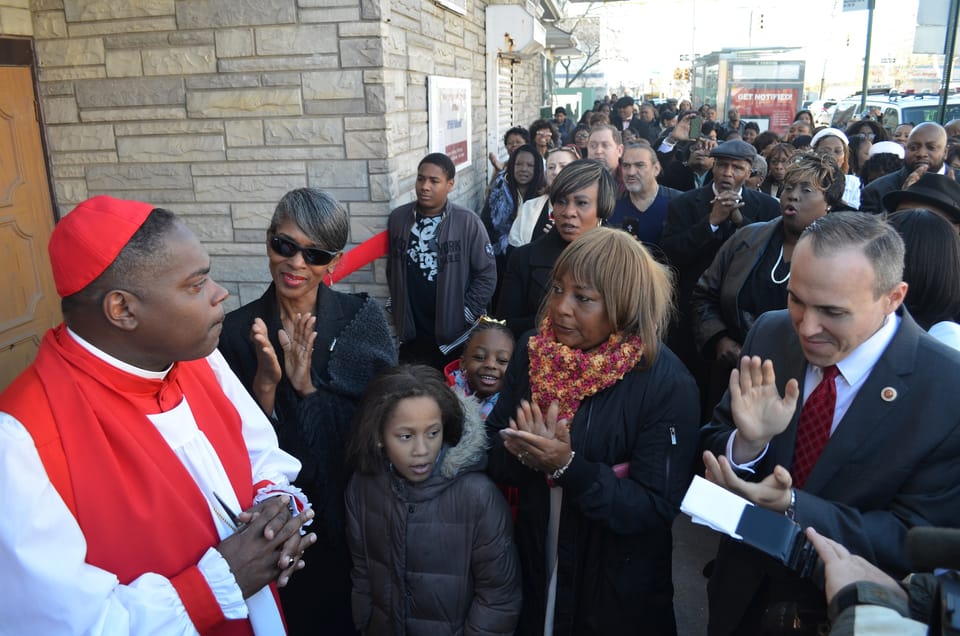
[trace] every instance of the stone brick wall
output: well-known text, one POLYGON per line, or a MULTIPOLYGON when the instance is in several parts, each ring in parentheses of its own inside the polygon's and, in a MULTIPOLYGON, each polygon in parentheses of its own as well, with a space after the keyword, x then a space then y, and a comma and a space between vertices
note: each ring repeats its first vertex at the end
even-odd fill
MULTIPOLYGON (((423 0, 0 0, 0 29, 29 8, 38 57, 41 99, 58 208, 63 215, 84 198, 100 193, 144 200, 177 212, 198 233, 213 257, 213 275, 232 292, 229 309, 257 297, 269 281, 263 234, 277 199, 293 187, 314 186, 330 191, 348 208, 351 219, 351 246, 384 229, 389 210, 412 199, 417 163, 427 151, 427 76, 432 74, 471 78, 473 108, 473 165, 459 174, 453 200, 478 210, 487 176, 486 148, 484 0, 469 0, 463 17, 423 0)), ((379 262, 347 278, 339 287, 386 297, 384 263, 379 262)), ((542 82, 538 58, 524 62, 531 100, 531 122, 538 109, 542 82)))
POLYGON ((33 34, 30 10, 30 0, 0 0, 0 35, 11 36, 29 36, 33 34))

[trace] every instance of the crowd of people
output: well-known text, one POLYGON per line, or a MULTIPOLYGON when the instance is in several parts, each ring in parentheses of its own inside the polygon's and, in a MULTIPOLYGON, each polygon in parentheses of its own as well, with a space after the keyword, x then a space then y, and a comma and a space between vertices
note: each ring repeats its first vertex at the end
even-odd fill
POLYGON ((35 363, 0 395, 0 483, 10 508, 0 523, 0 631, 50 633, 373 634, 676 634, 671 528, 691 478, 698 473, 759 507, 781 513, 804 528, 827 566, 825 585, 797 573, 741 541, 725 537, 708 571, 709 634, 825 633, 851 563, 884 585, 911 572, 905 533, 917 526, 960 527, 960 399, 943 381, 960 373, 960 193, 949 158, 956 141, 936 122, 890 131, 867 119, 842 130, 818 127, 803 110, 782 137, 730 112, 721 123, 714 107, 671 101, 659 108, 625 97, 599 103, 576 124, 566 113, 508 130, 480 211, 452 202, 457 171, 449 156, 429 153, 418 164, 414 200, 388 214, 387 303, 329 288, 347 242, 349 218, 337 200, 315 187, 291 191, 278 202, 263 241, 272 282, 261 297, 227 314, 204 247, 175 214, 148 204, 99 196, 82 203, 56 226, 48 250, 65 322, 45 336, 35 363))

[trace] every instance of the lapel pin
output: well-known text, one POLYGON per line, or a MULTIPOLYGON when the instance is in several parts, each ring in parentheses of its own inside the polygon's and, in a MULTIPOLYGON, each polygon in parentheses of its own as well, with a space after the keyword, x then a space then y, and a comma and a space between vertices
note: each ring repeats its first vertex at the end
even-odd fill
POLYGON ((896 399, 898 394, 895 388, 887 386, 881 390, 881 397, 883 401, 887 402, 891 402, 896 399))

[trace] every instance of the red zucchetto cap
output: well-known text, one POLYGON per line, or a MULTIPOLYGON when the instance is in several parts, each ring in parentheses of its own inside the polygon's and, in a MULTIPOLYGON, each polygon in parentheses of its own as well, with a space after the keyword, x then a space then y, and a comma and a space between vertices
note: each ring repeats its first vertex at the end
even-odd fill
POLYGON ((57 292, 63 299, 80 291, 92 282, 110 266, 131 238, 142 225, 155 206, 141 202, 118 199, 101 194, 79 204, 57 224, 47 245, 57 292))

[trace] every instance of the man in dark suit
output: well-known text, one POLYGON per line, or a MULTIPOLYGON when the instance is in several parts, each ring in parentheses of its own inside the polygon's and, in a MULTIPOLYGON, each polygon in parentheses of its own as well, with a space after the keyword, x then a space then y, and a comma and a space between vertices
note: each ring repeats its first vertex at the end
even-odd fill
POLYGON ((633 129, 639 136, 643 136, 644 130, 641 121, 637 116, 636 105, 634 98, 629 96, 624 96, 615 102, 615 111, 610 114, 610 123, 621 133, 628 128, 633 129))
POLYGON ((880 213, 884 212, 882 200, 887 193, 898 190, 905 190, 915 183, 925 173, 946 174, 951 168, 945 164, 947 135, 945 128, 934 122, 925 122, 914 127, 907 140, 903 167, 899 170, 871 181, 862 191, 860 210, 865 212, 880 213))
MULTIPOLYGON (((810 526, 898 578, 910 571, 904 545, 908 528, 925 525, 958 527, 960 516, 960 395, 947 384, 960 375, 960 354, 927 335, 901 306, 908 287, 902 280, 904 246, 897 233, 878 216, 844 212, 827 215, 806 228, 792 255, 788 310, 767 313, 756 322, 744 345, 740 369, 731 374, 730 387, 701 436, 708 477, 760 506, 786 514, 802 526, 810 526)), ((799 622, 813 634, 827 616, 822 591, 767 556, 743 544, 724 539, 709 583, 710 635, 762 634, 761 624, 799 622)))
MULTIPOLYGON (((752 145, 740 140, 731 140, 717 145, 709 154, 714 160, 712 183, 676 197, 670 201, 660 244, 671 265, 678 271, 678 296, 679 324, 670 330, 669 346, 684 362, 697 380, 703 394, 708 381, 706 364, 694 343, 689 307, 692 291, 701 274, 709 267, 720 247, 737 229, 749 223, 772 220, 780 214, 779 201, 768 195, 743 186, 750 175, 756 151, 752 145)), ((709 412, 710 404, 704 411, 705 417, 709 412)))

